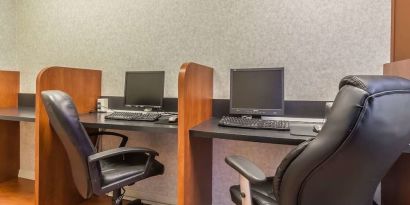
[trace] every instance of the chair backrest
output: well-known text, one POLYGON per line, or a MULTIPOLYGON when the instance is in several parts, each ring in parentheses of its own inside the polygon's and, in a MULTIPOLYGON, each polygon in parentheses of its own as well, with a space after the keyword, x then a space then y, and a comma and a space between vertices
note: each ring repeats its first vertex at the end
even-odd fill
POLYGON ((48 91, 44 91, 41 93, 43 102, 51 125, 64 147, 70 163, 72 176, 76 187, 82 197, 89 198, 92 194, 91 180, 90 180, 88 168, 88 157, 96 152, 95 148, 91 142, 87 133, 81 123, 80 124, 78 113, 74 103, 69 95, 61 91, 53 90, 48 91))
POLYGON ((321 204, 344 205, 368 205, 372 204, 373 197, 378 184, 410 142, 410 128, 408 124, 410 120, 410 81, 399 77, 377 76, 346 76, 340 83, 340 89, 327 120, 318 136, 310 142, 301 145, 284 164, 287 164, 280 167, 280 176, 276 176, 274 181, 280 204, 293 205, 316 205, 321 204))

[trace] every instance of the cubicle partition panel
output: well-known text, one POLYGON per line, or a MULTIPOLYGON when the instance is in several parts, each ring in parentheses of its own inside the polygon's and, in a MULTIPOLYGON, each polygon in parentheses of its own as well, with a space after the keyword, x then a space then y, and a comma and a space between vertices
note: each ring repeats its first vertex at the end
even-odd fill
MULTIPOLYGON (((399 159, 396 162, 382 181, 381 192, 382 204, 385 205, 393 204, 396 205, 406 205, 410 204, 410 195, 409 197, 410 189, 410 153, 406 152, 403 152, 399 159)), ((384 69, 383 71, 384 75, 398 76, 410 79, 410 59, 404 60, 386 64, 384 65, 384 69)), ((408 109, 407 107, 402 109, 408 109)))
MULTIPOLYGON (((0 183, 14 178, 17 178, 19 170, 20 164, 20 128, 19 122, 15 121, 10 121, 0 120, 0 183)), ((19 72, 15 71, 0 71, 0 108, 16 108, 18 107, 19 79, 20 79, 19 72)))
POLYGON ((41 92, 47 90, 61 90, 69 94, 75 102, 79 113, 87 113, 95 109, 97 99, 101 94, 101 71, 96 70, 56 67, 55 67, 43 69, 37 76, 36 89, 36 109, 35 132, 35 139, 36 145, 35 156, 36 166, 35 170, 36 174, 35 187, 35 197, 36 205, 75 205, 83 201, 76 189, 73 180, 67 155, 64 150, 62 144, 50 126, 48 117, 41 99, 41 92))
POLYGON ((213 69, 205 66, 193 63, 186 63, 181 66, 178 83, 178 112, 179 116, 178 133, 178 205, 207 205, 212 204, 212 140, 203 138, 189 138, 189 129, 212 117, 213 80, 213 69))

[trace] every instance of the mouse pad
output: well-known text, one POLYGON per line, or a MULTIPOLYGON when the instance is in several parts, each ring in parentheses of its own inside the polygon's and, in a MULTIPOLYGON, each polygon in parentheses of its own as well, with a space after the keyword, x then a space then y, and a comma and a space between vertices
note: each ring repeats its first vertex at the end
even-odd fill
POLYGON ((320 123, 304 123, 296 122, 294 123, 290 123, 289 128, 290 126, 290 133, 291 135, 304 136, 314 137, 319 133, 314 132, 313 129, 314 125, 318 125, 320 123))

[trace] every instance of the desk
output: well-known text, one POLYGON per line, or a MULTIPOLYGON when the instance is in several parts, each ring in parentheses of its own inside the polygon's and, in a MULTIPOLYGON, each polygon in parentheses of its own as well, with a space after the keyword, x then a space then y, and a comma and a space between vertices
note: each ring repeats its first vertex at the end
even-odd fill
POLYGON ((246 129, 226 127, 222 127, 218 126, 219 118, 212 118, 190 129, 189 133, 191 138, 192 137, 215 138, 224 139, 246 141, 254 142, 271 143, 276 144, 297 145, 311 138, 311 137, 291 135, 289 131, 260 130, 256 129, 246 129))
MULTIPOLYGON (((177 133, 178 126, 175 124, 157 124, 156 122, 136 121, 111 120, 107 120, 103 117, 108 114, 102 113, 89 113, 80 115, 80 120, 84 127, 91 128, 116 129, 120 130, 143 131, 149 131, 170 132, 177 133)), ((14 121, 35 122, 35 111, 34 107, 19 107, 17 108, 0 108, 0 120, 10 121, 14 121)))
MULTIPOLYGON (((103 117, 108 114, 102 113, 89 113, 80 115, 80 120, 84 127, 89 128, 117 129, 120 130, 143 131, 171 132, 177 133, 177 125, 171 124, 158 124, 155 122, 133 121, 113 120, 107 120, 103 117)), ((14 121, 35 122, 35 111, 34 107, 19 107, 17 108, 0 108, 0 120, 10 121, 14 121)))
POLYGON ((0 182, 4 182, 12 179, 17 178, 20 168, 20 121, 30 122, 34 122, 35 116, 34 107, 20 107, 18 108, 0 108, 0 116, 1 124, 5 127, 0 128, 2 136, 0 140, 2 146, 5 147, 0 148, 0 152, 2 156, 0 156, 0 182))
POLYGON ((13 121, 17 121, 34 122, 35 120, 35 111, 34 107, 20 107, 16 108, 1 108, 0 111, 0 120, 13 121))
POLYGON ((108 120, 104 118, 107 114, 105 113, 89 113, 80 115, 80 120, 84 127, 89 128, 115 129, 121 130, 140 131, 147 131, 164 132, 168 132, 177 133, 178 125, 170 124, 159 124, 155 122, 137 121, 113 120, 108 120))

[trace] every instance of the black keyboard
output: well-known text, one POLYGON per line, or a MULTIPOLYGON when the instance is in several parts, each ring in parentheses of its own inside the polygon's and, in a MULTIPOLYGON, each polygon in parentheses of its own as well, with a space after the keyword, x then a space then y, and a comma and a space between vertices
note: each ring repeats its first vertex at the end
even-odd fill
POLYGON ((239 117, 235 117, 223 116, 219 123, 220 126, 231 127, 245 128, 256 129, 280 130, 289 130, 289 123, 288 121, 280 120, 272 120, 252 119, 243 118, 239 117))
POLYGON ((154 113, 146 112, 148 113, 130 112, 114 112, 110 114, 105 116, 105 119, 118 120, 137 121, 154 121, 158 120, 161 116, 162 115, 158 113, 154 113))

